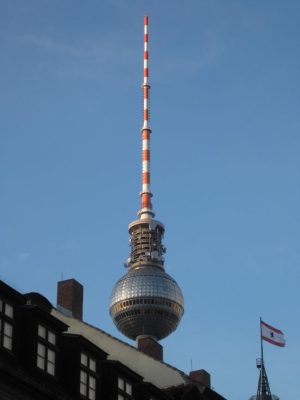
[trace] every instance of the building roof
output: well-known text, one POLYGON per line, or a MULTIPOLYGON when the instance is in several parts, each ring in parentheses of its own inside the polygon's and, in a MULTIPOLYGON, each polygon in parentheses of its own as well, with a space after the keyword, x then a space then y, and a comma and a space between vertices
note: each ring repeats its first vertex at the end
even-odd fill
POLYGON ((127 366, 139 375, 143 376, 145 380, 160 388, 166 388, 172 386, 187 384, 190 380, 188 376, 183 372, 164 362, 155 359, 150 356, 139 351, 134 347, 116 338, 102 330, 83 321, 64 314, 57 309, 53 308, 52 311, 52 315, 69 326, 68 333, 77 334, 82 335, 105 352, 108 353, 108 359, 119 361, 127 366))

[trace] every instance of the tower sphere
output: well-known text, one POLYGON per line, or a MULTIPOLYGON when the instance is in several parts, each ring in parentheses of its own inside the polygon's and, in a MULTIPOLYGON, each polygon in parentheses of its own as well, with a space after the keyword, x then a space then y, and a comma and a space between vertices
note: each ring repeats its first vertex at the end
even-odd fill
POLYGON ((128 271, 116 284, 112 291, 110 302, 110 313, 114 322, 118 328, 123 334, 132 339, 145 334, 152 336, 159 340, 164 338, 174 331, 177 327, 183 314, 183 298, 181 290, 175 280, 162 269, 156 266, 147 265, 143 265, 128 271))

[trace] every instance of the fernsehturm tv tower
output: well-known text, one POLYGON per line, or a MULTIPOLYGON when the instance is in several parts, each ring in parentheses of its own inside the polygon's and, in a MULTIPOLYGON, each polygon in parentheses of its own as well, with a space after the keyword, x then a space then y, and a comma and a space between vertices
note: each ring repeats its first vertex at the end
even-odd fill
POLYGON ((165 229, 162 223, 156 220, 151 201, 152 195, 150 187, 150 141, 151 131, 149 121, 149 96, 150 92, 148 63, 149 59, 148 42, 148 17, 144 16, 144 75, 142 87, 143 93, 143 125, 141 130, 142 136, 142 178, 141 207, 138 213, 138 219, 129 224, 129 230, 131 250, 127 263, 128 271, 116 284, 112 291, 110 301, 110 314, 117 328, 125 335, 134 340, 141 336, 148 336, 155 340, 162 340, 176 329, 184 312, 184 305, 182 293, 176 281, 164 271, 164 258, 165 248, 162 241, 165 229))

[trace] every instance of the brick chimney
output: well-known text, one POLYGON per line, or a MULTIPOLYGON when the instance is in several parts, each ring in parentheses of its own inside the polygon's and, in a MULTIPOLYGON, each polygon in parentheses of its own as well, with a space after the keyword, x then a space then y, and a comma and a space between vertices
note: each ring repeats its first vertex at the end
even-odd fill
POLYGON ((193 380, 204 385, 205 386, 210 388, 211 386, 211 378, 209 373, 203 369, 199 370, 192 371, 190 372, 189 377, 193 380))
POLYGON ((57 305, 62 311, 67 313, 76 318, 82 320, 83 314, 83 286, 79 282, 74 279, 69 279, 67 280, 59 281, 57 287, 57 305))
POLYGON ((163 346, 161 345, 153 338, 150 336, 142 335, 137 337, 137 346, 138 350, 160 361, 163 361, 163 346))

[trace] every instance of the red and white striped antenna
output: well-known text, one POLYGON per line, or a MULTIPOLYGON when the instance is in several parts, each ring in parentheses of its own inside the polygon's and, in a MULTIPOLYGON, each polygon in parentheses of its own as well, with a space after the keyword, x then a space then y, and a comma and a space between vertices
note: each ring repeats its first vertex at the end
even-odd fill
POLYGON ((151 130, 149 124, 149 107, 150 87, 148 79, 149 77, 149 73, 148 62, 149 58, 148 45, 148 16, 144 16, 144 75, 142 87, 143 91, 143 126, 141 130, 142 134, 142 181, 141 204, 141 208, 138 214, 141 219, 145 219, 154 217, 154 213, 152 209, 152 205, 151 200, 152 194, 150 188, 150 142, 151 130))

